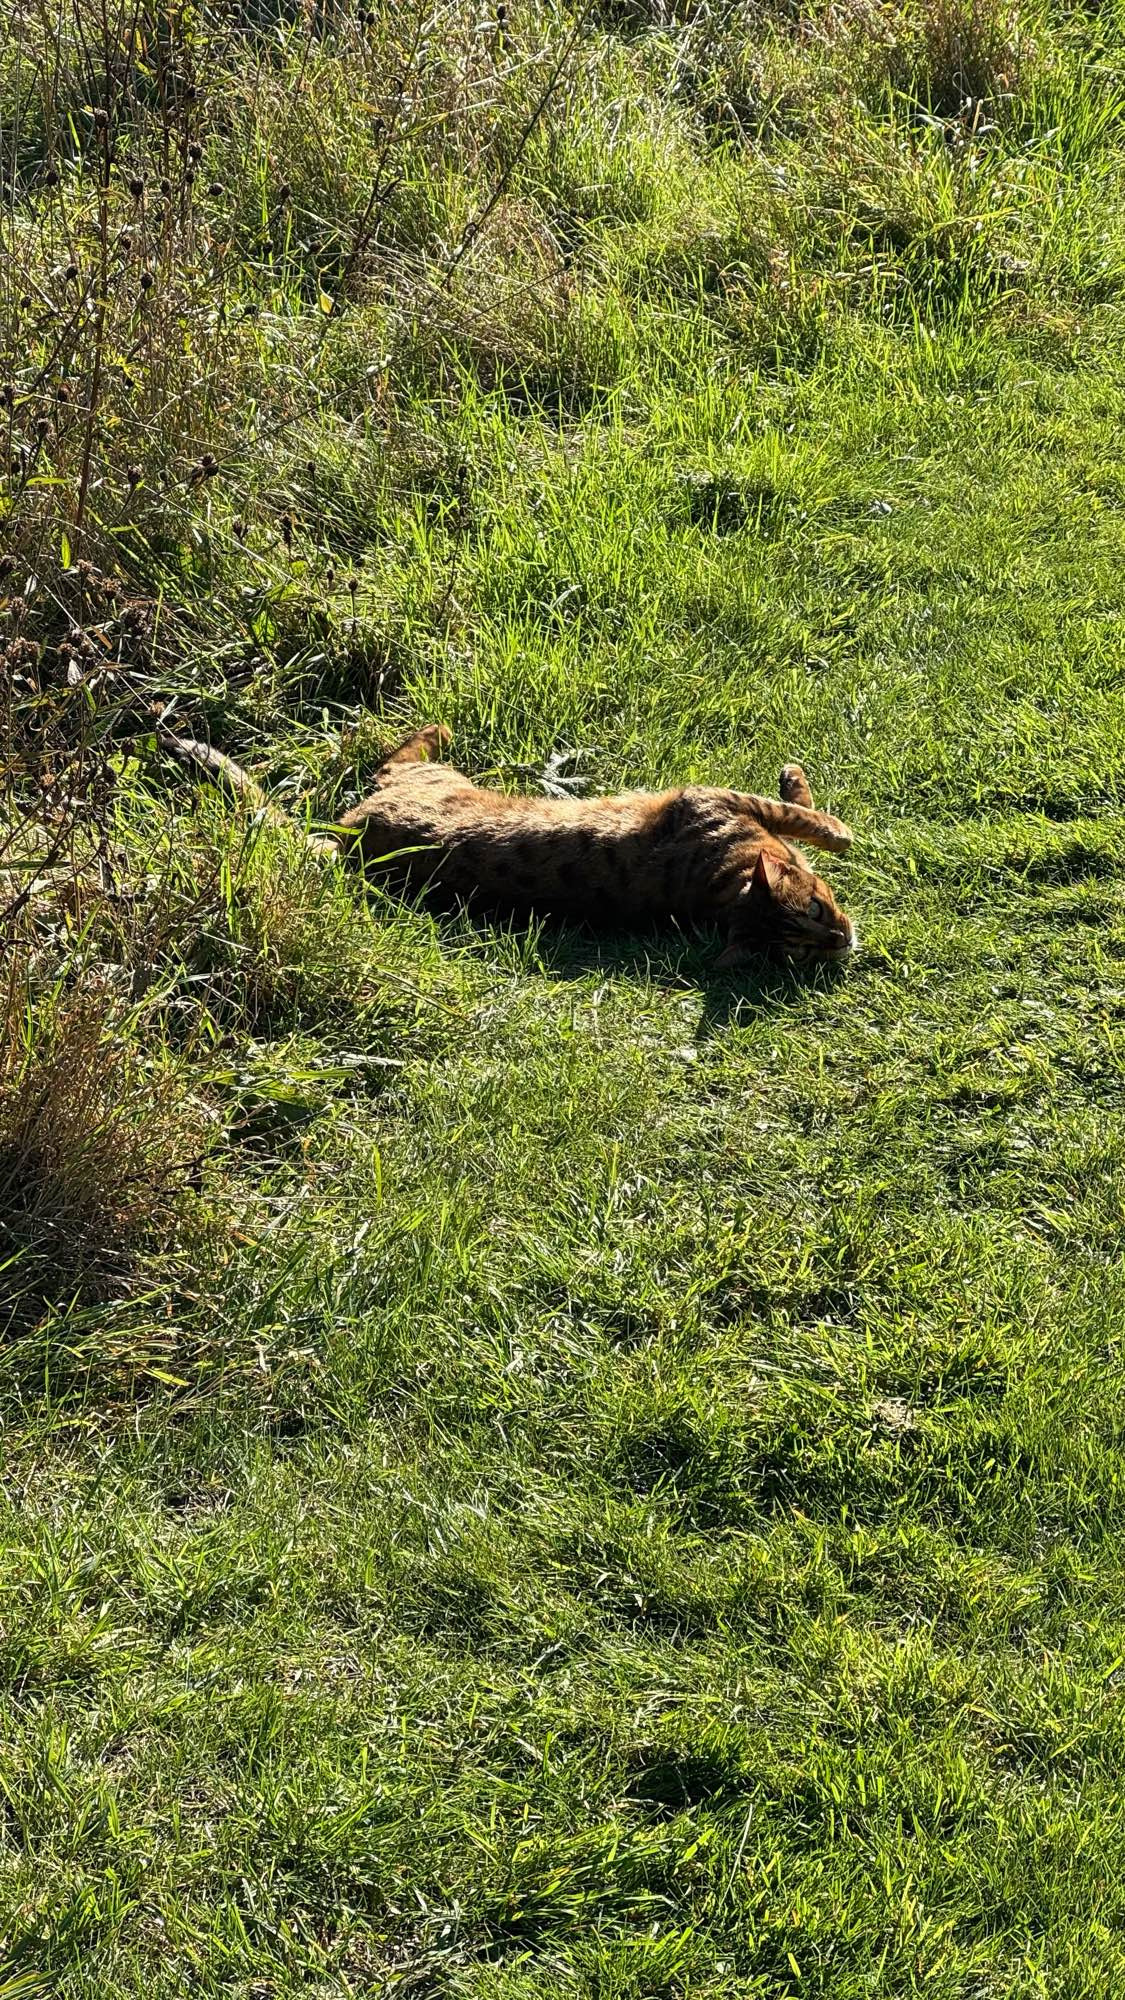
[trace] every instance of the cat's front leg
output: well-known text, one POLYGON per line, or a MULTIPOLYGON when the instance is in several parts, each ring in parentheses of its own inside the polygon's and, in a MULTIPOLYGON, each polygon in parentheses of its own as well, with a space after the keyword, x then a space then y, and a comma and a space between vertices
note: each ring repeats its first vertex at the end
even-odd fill
POLYGON ((830 814, 785 800, 773 800, 750 794, 734 794, 740 809, 766 831, 782 838, 806 843, 832 853, 841 854, 847 853, 853 843, 852 830, 843 822, 830 814))

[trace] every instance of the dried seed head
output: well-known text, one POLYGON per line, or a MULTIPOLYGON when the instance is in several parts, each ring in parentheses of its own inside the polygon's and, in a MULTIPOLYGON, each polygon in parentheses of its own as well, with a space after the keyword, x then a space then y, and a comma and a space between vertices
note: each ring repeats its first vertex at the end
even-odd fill
POLYGON ((139 283, 142 291, 146 292, 150 290, 155 282, 151 271, 145 270, 140 275, 139 283))
POLYGON ((277 192, 277 199, 280 204, 288 203, 291 198, 292 191, 290 182, 286 181, 282 183, 277 192))
POLYGON ((10 410, 14 407, 16 394, 14 384, 7 382, 0 387, 0 405, 10 410))
POLYGON ((360 580, 357 575, 353 574, 347 580, 346 586, 353 599, 357 592, 360 586, 360 580))
POLYGON ((131 249, 133 240, 131 234, 127 231, 122 231, 119 236, 118 241, 119 250, 126 255, 131 249))
POLYGON ((130 490, 135 490, 141 483, 143 479, 143 468, 138 464, 131 464, 127 470, 127 479, 130 490))
POLYGON ((283 540, 287 548, 291 546, 295 524, 293 514, 289 511, 284 511, 280 518, 280 528, 283 540))
POLYGON ((34 429, 36 436, 42 439, 46 437, 50 430, 50 422, 46 417, 42 416, 35 421, 34 429))
POLYGON ((244 539, 246 532, 246 522, 240 515, 232 520, 232 530, 236 538, 240 541, 244 539))
POLYGON ((67 265, 65 272, 65 276, 68 281, 72 282, 77 280, 79 276, 79 267, 72 262, 67 265))
POLYGON ((224 184, 220 181, 214 181, 208 185, 207 192, 210 197, 217 199, 222 197, 225 192, 224 184))
POLYGON ((163 177, 159 184, 159 189, 160 193, 165 199, 169 199, 172 194, 172 183, 167 177, 163 177))
POLYGON ((44 177, 45 185, 49 188, 53 188, 59 185, 60 179, 60 175, 57 169, 51 167, 47 171, 44 177))
POLYGON ((219 470, 217 461, 213 453, 205 452, 201 458, 200 465, 203 476, 212 478, 219 470))
POLYGON ((59 404, 67 404, 71 399, 71 391, 69 385, 65 382, 60 382, 57 386, 56 394, 59 404))
POLYGON ((134 200, 140 200, 144 193, 145 187, 144 180, 138 176, 132 176, 128 183, 128 189, 131 196, 134 200))
POLYGON ((202 146, 197 142, 192 142, 187 149, 187 156, 190 161, 197 164, 202 160, 203 152, 202 146))

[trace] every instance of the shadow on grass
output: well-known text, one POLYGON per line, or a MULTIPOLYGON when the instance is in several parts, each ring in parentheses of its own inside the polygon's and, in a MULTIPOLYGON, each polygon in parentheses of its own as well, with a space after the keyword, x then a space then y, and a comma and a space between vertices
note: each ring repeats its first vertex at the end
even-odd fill
POLYGON ((718 930, 685 931, 675 927, 634 933, 611 932, 560 920, 489 914, 460 905, 453 908, 477 946, 513 939, 530 961, 527 967, 557 981, 586 980, 599 975, 644 981, 657 986, 701 994, 702 1006, 696 1033, 701 1042, 727 1026, 787 1010, 814 994, 835 988, 847 974, 843 965, 826 961, 805 970, 761 959, 719 972, 714 963, 724 946, 718 930))

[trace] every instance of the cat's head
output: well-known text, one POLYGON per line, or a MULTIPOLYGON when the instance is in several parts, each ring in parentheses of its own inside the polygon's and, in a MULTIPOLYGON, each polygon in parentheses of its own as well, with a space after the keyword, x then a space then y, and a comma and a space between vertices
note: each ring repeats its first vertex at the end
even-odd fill
POLYGON ((827 884, 810 871, 761 848, 754 868, 733 906, 727 946, 716 963, 721 967, 731 967, 763 954, 776 961, 806 965, 829 961, 842 965, 857 944, 855 926, 837 904, 827 884))

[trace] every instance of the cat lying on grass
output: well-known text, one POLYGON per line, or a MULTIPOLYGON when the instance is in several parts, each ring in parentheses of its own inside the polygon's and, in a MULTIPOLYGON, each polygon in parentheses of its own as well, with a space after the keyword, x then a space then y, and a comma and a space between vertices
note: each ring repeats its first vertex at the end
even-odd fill
MULTIPOLYGON (((379 766, 371 794, 341 817, 333 837, 307 836, 320 852, 359 850, 364 863, 412 886, 428 884, 491 911, 558 916, 607 928, 635 930, 659 922, 719 924, 728 940, 717 964, 729 968, 760 955, 797 965, 844 961, 856 946, 856 929, 793 840, 840 854, 849 850, 853 833, 840 820, 816 809, 802 768, 788 763, 781 771, 779 800, 704 786, 580 799, 515 796, 484 789, 440 759, 451 738, 447 728, 430 724, 411 735, 379 766)), ((252 778, 220 751, 162 729, 159 741, 182 761, 194 763, 274 818, 280 817, 252 778)))

